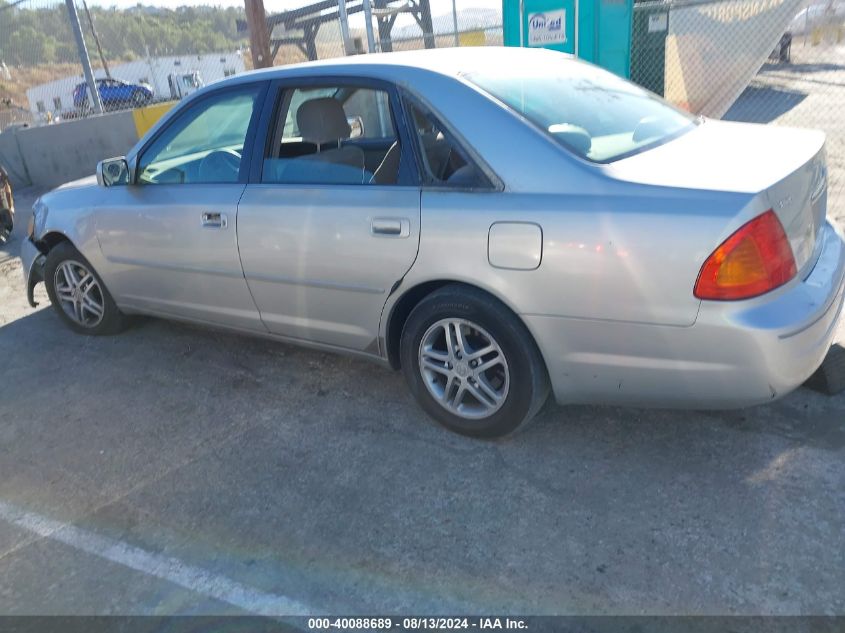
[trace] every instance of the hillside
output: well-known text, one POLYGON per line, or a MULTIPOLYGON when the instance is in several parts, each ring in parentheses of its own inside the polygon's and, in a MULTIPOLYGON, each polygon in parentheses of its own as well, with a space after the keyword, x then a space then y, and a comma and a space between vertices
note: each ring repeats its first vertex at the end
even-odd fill
MULTIPOLYGON (((195 54, 217 51, 230 51, 246 45, 246 34, 237 32, 236 20, 243 17, 243 9, 206 7, 180 7, 174 10, 139 5, 125 10, 91 7, 91 12, 107 62, 115 64, 145 56, 195 54)), ((6 0, 0 0, 0 58, 8 67, 9 77, 0 76, 0 111, 5 111, 7 119, 15 106, 28 109, 25 91, 32 86, 63 77, 82 74, 64 3, 37 9, 21 8, 27 5, 5 8, 6 0)), ((80 18, 93 65, 97 68, 101 66, 85 14, 80 10, 80 18)))

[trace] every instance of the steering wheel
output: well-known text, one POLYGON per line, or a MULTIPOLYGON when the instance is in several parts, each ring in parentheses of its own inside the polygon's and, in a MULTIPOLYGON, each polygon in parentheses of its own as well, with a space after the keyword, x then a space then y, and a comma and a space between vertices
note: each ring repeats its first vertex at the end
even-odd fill
POLYGON ((238 178, 241 160, 241 155, 236 151, 232 149, 214 150, 206 155, 201 161, 198 170, 198 174, 200 182, 237 182, 238 178))

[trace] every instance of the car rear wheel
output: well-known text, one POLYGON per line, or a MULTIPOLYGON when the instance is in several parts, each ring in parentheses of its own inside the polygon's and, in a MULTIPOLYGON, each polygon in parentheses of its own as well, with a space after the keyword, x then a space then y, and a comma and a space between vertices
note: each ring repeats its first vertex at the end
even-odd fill
POLYGON ((62 321, 77 333, 92 335, 107 335, 117 333, 125 327, 126 317, 120 312, 101 279, 90 264, 68 241, 54 247, 47 255, 44 272, 45 285, 52 305, 62 321))
POLYGON ((835 342, 831 347, 821 365, 813 375, 807 380, 806 385, 810 388, 830 396, 834 396, 845 391, 845 347, 835 342))
POLYGON ((455 284, 443 288, 425 298, 410 314, 403 330, 400 347, 402 369, 410 389, 424 410, 447 428, 467 436, 492 438, 507 435, 523 427, 533 418, 548 396, 549 384, 545 366, 533 340, 523 324, 507 307, 485 293, 472 287, 455 284))
POLYGON ((139 90, 134 92, 133 97, 133 102, 136 107, 140 107, 144 105, 148 102, 148 96, 139 90))

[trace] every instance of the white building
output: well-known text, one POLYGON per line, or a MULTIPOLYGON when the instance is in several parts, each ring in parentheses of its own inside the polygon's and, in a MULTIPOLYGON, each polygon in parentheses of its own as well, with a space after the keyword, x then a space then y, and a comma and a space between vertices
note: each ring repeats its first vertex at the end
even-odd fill
MULTIPOLYGON (((244 62, 240 51, 234 52, 155 57, 141 59, 116 65, 110 67, 112 77, 133 84, 145 83, 152 87, 155 101, 163 101, 171 99, 169 76, 198 72, 205 85, 228 76, 245 72, 244 62)), ((64 117, 68 118, 76 114, 73 99, 74 88, 80 83, 84 82, 84 75, 63 78, 32 87, 26 93, 30 109, 36 121, 44 122, 51 118, 64 117)), ((101 69, 94 72, 96 77, 105 77, 105 72, 101 69)))

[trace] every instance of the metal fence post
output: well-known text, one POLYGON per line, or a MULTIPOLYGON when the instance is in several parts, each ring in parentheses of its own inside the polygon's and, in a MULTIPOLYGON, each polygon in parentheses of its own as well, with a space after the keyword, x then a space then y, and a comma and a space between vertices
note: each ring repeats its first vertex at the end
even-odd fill
POLYGON ((84 39, 75 5, 74 0, 66 0, 66 5, 68 10, 71 27, 75 37, 79 54, 87 84, 90 97, 95 113, 103 114, 103 107, 100 95, 97 89, 86 45, 84 39))
POLYGON ((459 30, 457 9, 456 0, 452 0, 452 11, 454 34, 454 42, 456 47, 460 45, 459 30))
POLYGON ((368 43, 368 52, 372 53, 376 52, 376 48, 374 32, 372 24, 372 10, 370 0, 362 0, 363 8, 365 19, 365 24, 368 43))
POLYGON ((340 26, 341 37, 343 41, 344 54, 348 56, 355 53, 351 41, 348 23, 348 14, 346 4, 346 0, 338 0, 338 14, 340 26))

